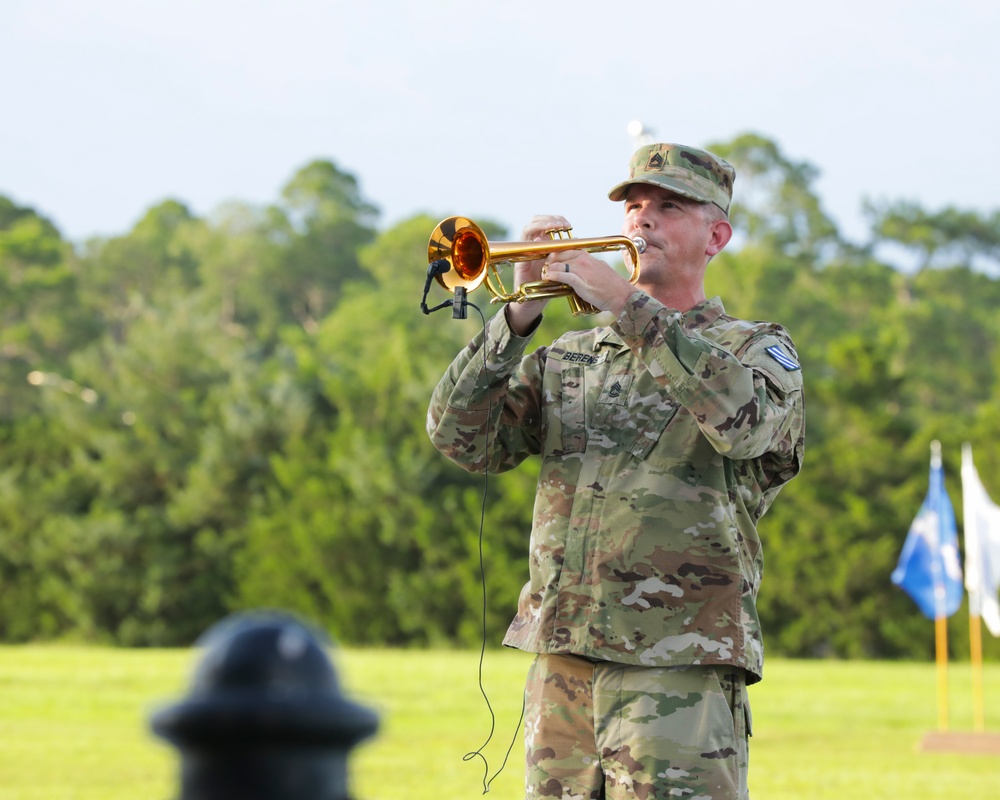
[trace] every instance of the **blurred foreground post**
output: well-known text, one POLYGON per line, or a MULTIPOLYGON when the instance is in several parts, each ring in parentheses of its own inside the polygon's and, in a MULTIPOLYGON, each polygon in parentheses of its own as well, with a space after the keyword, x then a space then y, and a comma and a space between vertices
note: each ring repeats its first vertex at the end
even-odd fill
POLYGON ((374 712, 343 697, 331 661, 316 634, 293 617, 279 614, 243 614, 224 620, 209 630, 199 642, 207 649, 196 669, 189 695, 177 704, 156 712, 150 721, 153 731, 179 749, 181 758, 180 800, 347 800, 348 752, 359 742, 375 732, 378 722, 374 712))

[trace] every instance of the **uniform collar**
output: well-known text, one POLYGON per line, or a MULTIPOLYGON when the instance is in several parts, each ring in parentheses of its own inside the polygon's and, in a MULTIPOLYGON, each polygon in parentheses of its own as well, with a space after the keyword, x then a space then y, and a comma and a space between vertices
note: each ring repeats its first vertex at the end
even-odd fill
MULTIPOLYGON (((709 326, 726 313, 720 297, 715 296, 702 302, 680 315, 681 328, 686 332, 693 332, 709 326)), ((610 326, 598 329, 594 345, 595 351, 605 344, 611 344, 617 346, 624 346, 623 340, 610 326)), ((668 307, 661 305, 664 309, 668 307)))
POLYGON ((707 326, 713 323, 726 312, 720 297, 714 296, 697 305, 683 314, 681 318, 682 327, 686 330, 696 330, 707 326))

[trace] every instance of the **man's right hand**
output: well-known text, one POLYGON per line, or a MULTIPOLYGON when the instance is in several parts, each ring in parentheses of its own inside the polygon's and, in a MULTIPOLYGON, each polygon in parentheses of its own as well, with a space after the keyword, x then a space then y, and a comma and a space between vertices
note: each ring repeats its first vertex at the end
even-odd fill
MULTIPOLYGON (((548 301, 544 299, 507 304, 507 320, 513 332, 518 335, 526 335, 534 326, 548 301)), ((549 241, 548 231, 572 227, 567 219, 557 215, 535 215, 523 229, 521 240, 527 242, 540 242, 549 241)), ((514 263, 514 274, 515 290, 525 283, 544 279, 542 272, 545 261, 544 255, 537 260, 514 263)))

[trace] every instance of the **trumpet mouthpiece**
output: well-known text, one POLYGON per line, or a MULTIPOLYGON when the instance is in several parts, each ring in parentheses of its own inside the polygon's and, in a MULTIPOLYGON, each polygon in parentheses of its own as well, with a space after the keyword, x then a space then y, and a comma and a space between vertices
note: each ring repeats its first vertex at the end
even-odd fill
POLYGON ((640 236, 635 236, 632 240, 635 245, 639 254, 645 253, 644 252, 647 247, 647 243, 645 239, 640 236))

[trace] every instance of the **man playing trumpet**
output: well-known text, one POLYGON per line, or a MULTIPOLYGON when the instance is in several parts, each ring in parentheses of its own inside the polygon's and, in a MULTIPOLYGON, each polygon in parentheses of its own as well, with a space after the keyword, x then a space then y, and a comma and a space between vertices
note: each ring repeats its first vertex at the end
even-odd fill
MULTIPOLYGON (((674 143, 642 146, 631 159, 628 178, 609 192, 611 201, 624 201, 624 235, 646 240, 635 285, 588 252, 573 249, 515 265, 515 281, 557 280, 613 318, 608 326, 569 333, 525 355, 548 299, 508 304, 454 361, 432 395, 427 422, 429 436, 441 452, 469 471, 504 472, 534 454, 541 458, 529 551, 529 577, 504 643, 536 654, 524 691, 527 798, 699 797, 726 800, 747 797, 747 741, 752 729, 746 687, 762 677, 763 649, 756 600, 764 564, 756 525, 779 491, 800 470, 804 447, 802 379, 793 342, 780 325, 740 320, 726 314, 721 299, 705 297, 704 278, 708 263, 732 238, 728 216, 735 170, 710 152, 674 143)), ((525 241, 542 241, 550 229, 569 226, 560 216, 535 216, 524 229, 525 241)))

